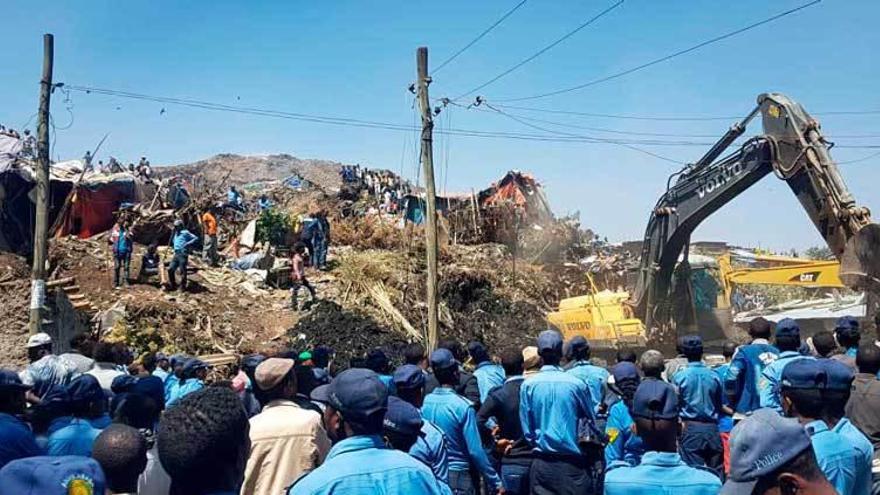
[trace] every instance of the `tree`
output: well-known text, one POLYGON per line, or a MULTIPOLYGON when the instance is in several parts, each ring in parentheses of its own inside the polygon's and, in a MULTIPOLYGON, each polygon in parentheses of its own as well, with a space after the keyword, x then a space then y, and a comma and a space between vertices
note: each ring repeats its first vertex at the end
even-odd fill
POLYGON ((805 250, 804 253, 805 257, 814 260, 830 260, 835 258, 830 248, 826 246, 814 246, 805 250))

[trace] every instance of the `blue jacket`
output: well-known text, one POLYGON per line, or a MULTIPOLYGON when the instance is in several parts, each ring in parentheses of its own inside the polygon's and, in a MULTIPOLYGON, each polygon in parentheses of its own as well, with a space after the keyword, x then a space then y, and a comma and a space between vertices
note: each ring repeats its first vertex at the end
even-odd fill
POLYGON ((702 362, 689 362, 686 366, 680 369, 673 377, 673 383, 678 388, 680 403, 680 417, 684 420, 692 420, 716 423, 721 412, 722 402, 722 382, 715 373, 702 362))
POLYGON ((758 385, 760 404, 761 408, 774 408, 778 413, 782 413, 781 400, 779 386, 783 370, 790 362, 800 359, 815 359, 810 356, 805 356, 796 351, 785 351, 780 353, 777 359, 765 367, 758 385))
MULTIPOLYGON (((728 433, 732 431, 734 425, 733 422, 733 418, 722 411, 720 411, 718 421, 719 432, 724 433, 728 433)), ((730 364, 724 364, 714 368, 713 370, 719 378, 722 383, 723 384, 727 374, 730 364)), ((727 394, 722 393, 722 405, 726 406, 730 406, 727 394)))
POLYGON ((344 440, 334 445, 328 454, 324 464, 297 480, 286 492, 291 495, 359 495, 371 493, 380 493, 384 495, 405 495, 414 494, 437 495, 446 493, 429 468, 405 453, 387 448, 380 436, 355 436, 344 440))
POLYGON ((16 417, 5 413, 0 413, 0 469, 11 461, 23 458, 44 455, 43 451, 37 444, 33 433, 27 424, 16 417))
POLYGON ((816 420, 805 425, 805 429, 811 438, 811 443, 815 452, 819 465, 829 482, 834 486, 838 493, 850 495, 855 493, 856 481, 859 462, 859 454, 847 441, 843 436, 830 430, 824 421, 816 420))
POLYGON ((498 474, 492 466, 483 448, 478 430, 475 411, 471 402, 456 394, 452 389, 441 387, 436 389, 425 397, 422 409, 423 418, 431 422, 436 426, 446 435, 449 464, 449 470, 458 471, 467 471, 472 463, 476 466, 492 487, 499 487, 501 483, 498 474))
POLYGON ((707 470, 687 466, 676 453, 650 451, 645 453, 639 466, 632 467, 625 463, 619 462, 608 467, 605 477, 605 495, 717 495, 722 487, 719 478, 707 470))
POLYGON ((189 247, 199 239, 185 228, 173 235, 172 241, 173 251, 176 253, 186 253, 189 247))
POLYGON ((731 362, 724 379, 724 386, 725 392, 736 413, 747 414, 761 407, 758 389, 758 384, 765 367, 777 359, 779 352, 777 348, 771 345, 765 339, 755 339, 752 343, 738 348, 731 362))
POLYGON ((172 397, 176 395, 178 390, 180 386, 180 381, 178 377, 174 374, 170 373, 165 380, 164 384, 165 394, 165 402, 167 406, 172 397))
POLYGON ((610 466, 614 461, 622 461, 632 466, 638 465, 645 451, 642 441, 632 430, 634 422, 624 402, 621 400, 610 407, 605 429, 605 433, 608 439, 608 443, 605 448, 606 465, 610 466))
POLYGON ((196 378, 187 378, 184 382, 173 389, 170 400, 166 401, 166 408, 169 408, 186 396, 205 387, 204 383, 196 378))
POLYGON ((594 413, 598 413, 599 407, 605 395, 609 373, 606 369, 593 365, 588 361, 576 361, 566 372, 577 377, 584 381, 588 385, 594 413))
POLYGON ((857 466, 856 479, 856 485, 853 495, 867 495, 871 493, 872 481, 872 465, 874 453, 873 445, 863 433, 859 430, 846 418, 841 418, 832 430, 842 436, 855 450, 858 454, 858 458, 859 462, 857 466))
POLYGON ((443 483, 448 485, 448 450, 445 436, 441 430, 428 420, 423 420, 423 425, 421 430, 423 435, 418 438, 416 442, 408 452, 411 456, 421 461, 431 469, 437 479, 443 483))
POLYGON ((92 448, 94 441, 101 432, 101 430, 95 428, 85 419, 77 418, 73 418, 68 424, 49 435, 48 442, 47 454, 53 456, 62 456, 73 455, 90 457, 92 452, 92 448))
POLYGON ((487 396, 490 390, 496 387, 503 385, 506 378, 505 370, 500 366, 489 361, 485 361, 477 365, 473 373, 474 377, 476 378, 479 392, 480 402, 485 402, 487 396))
POLYGON ((579 422, 583 420, 592 421, 594 416, 589 389, 584 381, 567 373, 557 366, 544 365, 538 374, 530 376, 523 382, 520 393, 520 419, 525 440, 538 451, 544 453, 555 453, 580 456, 581 452, 578 444, 579 436, 579 422))
POLYGON ((129 230, 120 226, 113 234, 115 237, 115 241, 112 248, 115 255, 120 257, 132 253, 132 241, 129 235, 129 230))

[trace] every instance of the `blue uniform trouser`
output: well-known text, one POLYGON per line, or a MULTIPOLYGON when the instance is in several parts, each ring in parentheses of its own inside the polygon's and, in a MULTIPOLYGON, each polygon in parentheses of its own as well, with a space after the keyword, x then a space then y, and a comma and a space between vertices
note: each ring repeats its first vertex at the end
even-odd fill
POLYGON ((449 469, 448 474, 449 486, 452 491, 453 495, 475 495, 476 492, 474 483, 470 473, 468 470, 455 470, 449 469))
POLYGON ((313 241, 313 250, 311 253, 311 263, 314 268, 322 268, 326 265, 327 245, 324 238, 316 237, 313 241))
POLYGON ((685 421, 684 430, 681 437, 679 449, 682 460, 690 466, 705 466, 715 471, 723 480, 723 447, 717 423, 711 422, 685 421))
POLYGON ((534 495, 602 495, 596 492, 590 467, 586 458, 582 456, 560 457, 544 456, 540 455, 533 460, 530 471, 530 493, 534 495))
POLYGON ((188 253, 175 252, 169 267, 168 276, 169 274, 169 283, 172 290, 177 288, 175 274, 179 269, 181 276, 181 282, 180 287, 186 290, 187 280, 188 253))
POLYGON ((127 285, 130 278, 130 269, 131 253, 126 253, 116 254, 114 257, 114 287, 119 287, 123 282, 127 285), (122 279, 120 276, 122 271, 122 279))
POLYGON ((502 483, 507 495, 529 495, 529 475, 531 463, 521 460, 517 460, 516 462, 502 461, 500 472, 502 483))

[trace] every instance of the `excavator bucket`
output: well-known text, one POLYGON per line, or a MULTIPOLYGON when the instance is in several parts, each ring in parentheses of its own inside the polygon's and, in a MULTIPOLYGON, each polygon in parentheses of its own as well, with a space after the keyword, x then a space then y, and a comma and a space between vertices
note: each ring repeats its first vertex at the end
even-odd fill
POLYGON ((839 276, 842 282, 846 285, 853 288, 867 291, 880 295, 880 225, 872 223, 859 230, 847 243, 840 261, 841 263, 839 276))

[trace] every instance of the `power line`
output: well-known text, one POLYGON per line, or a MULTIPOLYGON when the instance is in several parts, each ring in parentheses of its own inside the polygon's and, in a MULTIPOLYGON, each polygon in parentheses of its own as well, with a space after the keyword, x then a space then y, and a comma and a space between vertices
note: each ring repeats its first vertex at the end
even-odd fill
POLYGON ((691 52, 758 27, 794 13, 819 3, 822 0, 814 0, 808 3, 738 29, 710 39, 687 48, 662 57, 616 73, 573 86, 544 93, 523 97, 499 99, 496 101, 521 101, 539 99, 575 91, 625 76, 691 52))
POLYGON ((432 72, 436 74, 465 51, 475 44, 485 36, 507 18, 515 12, 526 3, 527 0, 522 0, 508 11, 491 25, 483 31, 476 37, 436 67, 432 72))
POLYGON ((880 156, 880 151, 876 152, 861 158, 852 160, 844 161, 837 162, 838 165, 857 163, 869 160, 870 159, 880 156))
POLYGON ((464 93, 453 99, 459 100, 484 88, 504 77, 524 65, 530 62, 561 43, 615 9, 623 3, 623 0, 618 0, 617 2, 591 18, 574 29, 537 52, 502 72, 489 80, 465 93, 464 93))

